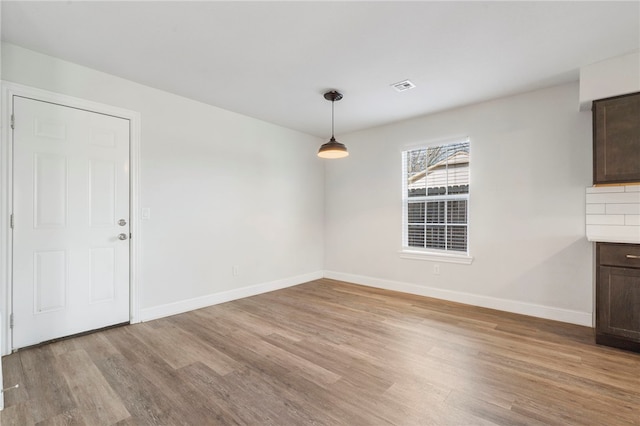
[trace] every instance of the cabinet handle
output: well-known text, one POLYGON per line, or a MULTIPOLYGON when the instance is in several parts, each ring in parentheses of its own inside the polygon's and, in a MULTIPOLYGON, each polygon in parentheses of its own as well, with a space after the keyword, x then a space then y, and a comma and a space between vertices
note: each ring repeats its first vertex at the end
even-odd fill
POLYGON ((640 259, 640 255, 627 254, 626 257, 628 259, 640 259))

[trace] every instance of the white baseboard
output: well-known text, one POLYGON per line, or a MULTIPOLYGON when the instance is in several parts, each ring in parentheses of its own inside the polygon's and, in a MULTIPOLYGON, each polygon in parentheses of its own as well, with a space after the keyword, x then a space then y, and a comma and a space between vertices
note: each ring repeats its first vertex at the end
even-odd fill
POLYGON ((412 294, 482 307, 591 327, 593 327, 593 314, 589 312, 583 312, 505 299, 435 288, 408 283, 333 271, 319 271, 279 280, 249 286, 149 308, 141 309, 139 319, 144 322, 230 301, 252 296, 296 285, 323 278, 333 279, 367 286, 412 294))
POLYGON ((429 297, 514 313, 537 317, 585 326, 593 327, 593 313, 577 311, 498 298, 417 285, 408 283, 332 271, 325 271, 323 277, 337 280, 373 287, 429 297))
POLYGON ((323 278, 323 271, 318 271, 311 273, 305 274, 278 280, 225 291, 185 300, 148 308, 140 309, 139 314, 139 318, 142 322, 178 314, 197 309, 226 302, 256 295, 292 286, 323 278))

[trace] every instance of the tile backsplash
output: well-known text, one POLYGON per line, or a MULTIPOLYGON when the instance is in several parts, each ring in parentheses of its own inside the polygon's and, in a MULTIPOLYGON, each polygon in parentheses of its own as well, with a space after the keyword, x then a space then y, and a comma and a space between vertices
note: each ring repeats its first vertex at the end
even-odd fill
POLYGON ((586 188, 586 235, 589 241, 632 243, 640 244, 640 184, 613 186, 591 187, 586 188))

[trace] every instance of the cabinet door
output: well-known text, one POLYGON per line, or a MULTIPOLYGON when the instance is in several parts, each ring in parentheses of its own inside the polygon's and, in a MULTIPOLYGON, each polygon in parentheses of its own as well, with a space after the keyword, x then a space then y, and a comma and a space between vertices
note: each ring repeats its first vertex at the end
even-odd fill
POLYGON ((593 106, 594 171, 594 184, 636 182, 640 181, 640 92, 632 95, 628 95, 602 100, 594 101, 593 106))
POLYGON ((640 343, 640 269, 635 269, 600 266, 598 270, 597 291, 597 332, 623 337, 640 343))

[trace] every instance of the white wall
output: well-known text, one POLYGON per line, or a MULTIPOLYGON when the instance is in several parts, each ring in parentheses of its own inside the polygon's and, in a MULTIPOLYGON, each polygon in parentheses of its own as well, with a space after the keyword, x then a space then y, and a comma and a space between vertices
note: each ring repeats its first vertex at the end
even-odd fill
POLYGON ((576 111, 577 83, 527 93, 339 137, 348 147, 352 156, 325 165, 315 155, 319 139, 6 44, 2 48, 2 76, 6 80, 141 112, 142 122, 141 171, 141 205, 151 208, 151 220, 142 222, 140 304, 148 319, 220 299, 215 295, 242 294, 242 289, 266 283, 289 284, 319 276, 324 266, 326 276, 577 323, 592 324, 592 249, 585 237, 584 187, 591 184, 591 140, 590 113, 576 111), (471 156, 470 243, 473 265, 440 263, 440 275, 433 275, 433 262, 401 259, 398 253, 401 243, 401 197, 400 152, 405 146, 468 135, 471 140, 471 156), (232 276, 232 265, 239 265, 240 276, 232 276))
POLYGON ((9 44, 3 44, 2 76, 4 80, 140 112, 142 125, 140 185, 141 205, 151 209, 150 220, 141 222, 142 232, 139 296, 142 319, 167 314, 251 292, 235 291, 250 286, 268 284, 265 288, 303 282, 312 277, 320 277, 323 265, 323 162, 316 157, 316 149, 322 141, 314 137, 141 85, 9 44), (232 265, 239 265, 239 275, 233 276, 232 265))
POLYGON ((612 58, 582 67, 580 70, 580 88, 579 101, 581 110, 591 110, 591 105, 593 100, 601 99, 640 91, 640 52, 631 52, 631 53, 612 58))
POLYGON ((591 184, 592 154, 590 113, 577 111, 578 83, 573 83, 483 103, 382 127, 340 136, 339 140, 347 145, 351 155, 343 160, 327 163, 325 174, 325 274, 329 277, 394 289, 587 325, 591 325, 593 306, 592 247, 585 237, 585 187, 591 184), (401 152, 405 146, 469 135, 471 144, 470 253, 475 258, 472 265, 440 263, 440 275, 434 275, 434 261, 400 259, 401 237, 401 152))

